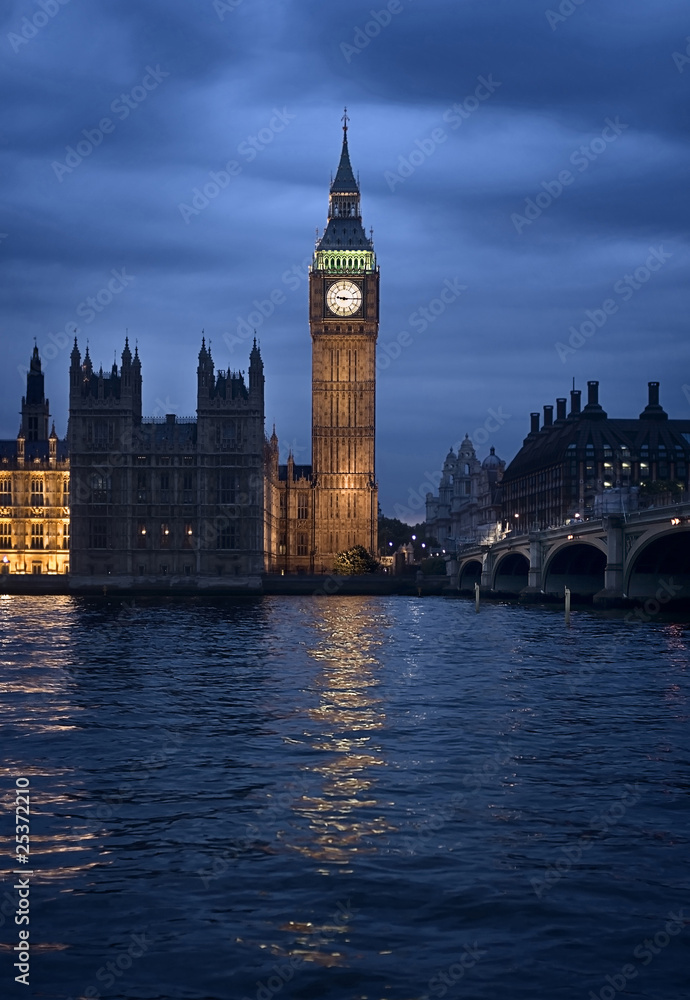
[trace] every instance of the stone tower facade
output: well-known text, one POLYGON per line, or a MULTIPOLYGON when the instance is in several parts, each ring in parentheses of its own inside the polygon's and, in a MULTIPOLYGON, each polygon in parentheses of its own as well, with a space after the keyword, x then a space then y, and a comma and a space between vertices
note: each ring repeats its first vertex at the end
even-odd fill
POLYGON ((121 362, 106 373, 94 370, 88 350, 82 360, 76 341, 71 355, 69 442, 71 465, 71 586, 76 589, 98 585, 120 587, 176 586, 228 589, 255 585, 263 568, 264 373, 256 342, 251 352, 247 383, 241 372, 216 371, 209 347, 202 341, 197 370, 197 418, 180 418, 173 414, 142 418, 142 377, 140 360, 126 340, 121 362))
POLYGON ((337 552, 362 544, 374 557, 377 552, 377 514, 378 508, 375 457, 376 347, 379 323, 379 271, 371 237, 367 236, 362 223, 359 185, 352 170, 348 147, 346 114, 340 163, 330 190, 327 228, 318 240, 309 281, 309 317, 312 345, 312 454, 314 571, 331 572, 337 552))
POLYGON ((16 439, 0 441, 0 571, 4 574, 31 575, 66 574, 70 567, 69 464, 66 442, 58 439, 54 425, 49 433, 49 400, 45 397, 44 378, 38 348, 34 347, 27 375, 26 395, 22 397, 21 424, 16 439))

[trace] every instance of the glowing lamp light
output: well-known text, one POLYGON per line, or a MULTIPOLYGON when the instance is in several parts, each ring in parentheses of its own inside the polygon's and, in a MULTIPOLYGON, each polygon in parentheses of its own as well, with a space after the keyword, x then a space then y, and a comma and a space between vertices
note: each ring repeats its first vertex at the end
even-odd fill
POLYGON ((671 520, 671 524, 674 525, 678 525, 681 523, 681 519, 679 518, 672 518, 671 520))
POLYGON ((187 534, 191 536, 193 533, 192 529, 190 527, 187 532, 187 534))
POLYGON ((414 533, 411 537, 412 541, 416 541, 417 536, 414 533))
POLYGON ((421 547, 423 548, 427 548, 426 547, 425 543, 421 543, 421 547))

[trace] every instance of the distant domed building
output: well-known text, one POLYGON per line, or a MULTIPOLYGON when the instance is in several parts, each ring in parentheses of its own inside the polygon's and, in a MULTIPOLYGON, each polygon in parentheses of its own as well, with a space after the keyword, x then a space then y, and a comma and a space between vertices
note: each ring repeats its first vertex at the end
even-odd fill
POLYGON ((489 536, 493 537, 497 524, 501 518, 501 481, 506 463, 497 456, 493 447, 483 462, 479 461, 470 437, 466 435, 455 454, 452 446, 445 460, 437 497, 428 492, 426 499, 426 522, 428 534, 445 547, 461 543, 476 541, 489 536))

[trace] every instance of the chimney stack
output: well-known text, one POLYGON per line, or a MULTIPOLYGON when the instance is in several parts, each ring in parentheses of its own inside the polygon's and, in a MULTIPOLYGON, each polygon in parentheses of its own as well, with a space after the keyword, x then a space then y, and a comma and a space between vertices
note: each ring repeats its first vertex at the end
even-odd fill
POLYGON ((588 405, 598 405, 599 402, 598 397, 598 393, 599 381, 588 381, 588 405))
POLYGON ((553 406, 549 405, 545 405, 543 408, 544 414, 544 428, 550 428, 553 424, 553 406))
POLYGON ((640 419, 659 419, 664 420, 669 418, 659 401, 659 382, 648 382, 648 404, 640 415, 640 419))
POLYGON ((539 432, 540 428, 540 415, 537 411, 530 414, 531 420, 531 426, 530 433, 535 434, 539 432))
POLYGON ((566 418, 567 398, 557 398, 556 402, 557 406, 557 421, 564 421, 566 418))
POLYGON ((570 415, 571 417, 578 416, 581 411, 581 390, 571 390, 570 394, 571 400, 571 408, 570 415))

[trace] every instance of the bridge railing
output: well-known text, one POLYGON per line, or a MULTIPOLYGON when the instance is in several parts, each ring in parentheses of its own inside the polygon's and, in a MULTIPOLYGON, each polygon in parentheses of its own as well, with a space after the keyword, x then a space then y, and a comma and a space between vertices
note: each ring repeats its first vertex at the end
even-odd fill
POLYGON ((679 495, 663 494, 647 498, 650 502, 634 511, 608 511, 601 513, 587 513, 583 518, 573 518, 566 521, 548 525, 520 523, 510 524, 509 528, 503 529, 497 526, 493 531, 479 535, 475 538, 467 537, 455 540, 455 552, 458 554, 482 547, 490 546, 502 541, 540 533, 561 531, 566 533, 574 529, 601 530, 607 517, 620 517, 625 524, 652 521, 666 517, 681 516, 690 518, 690 490, 679 495))
POLYGON ((668 507, 675 507, 679 505, 690 503, 690 492, 684 491, 681 493, 662 493, 655 495, 651 495, 640 497, 638 504, 638 511, 643 511, 668 507))

